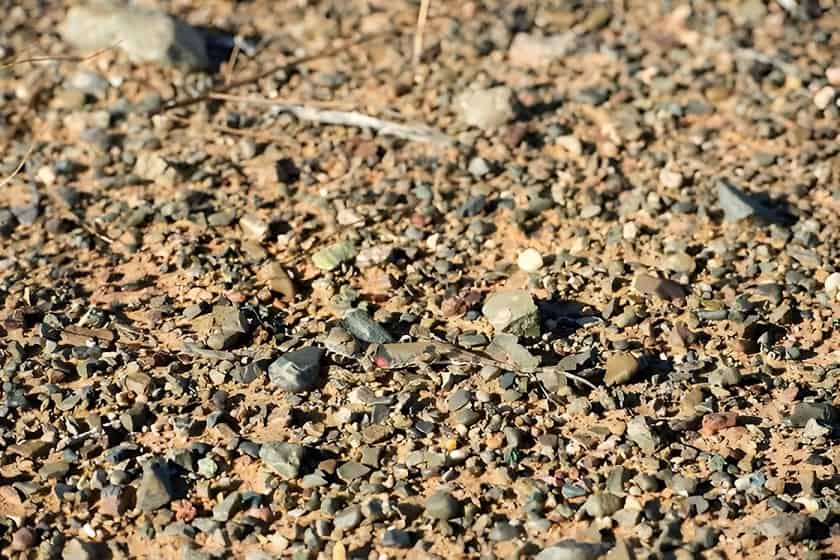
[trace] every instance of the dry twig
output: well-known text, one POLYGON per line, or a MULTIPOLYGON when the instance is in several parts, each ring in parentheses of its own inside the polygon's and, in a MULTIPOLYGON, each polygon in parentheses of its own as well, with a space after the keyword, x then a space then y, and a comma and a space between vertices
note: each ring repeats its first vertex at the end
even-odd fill
POLYGON ((290 113, 299 119, 319 123, 372 129, 383 135, 387 135, 414 141, 430 143, 442 147, 449 146, 454 143, 453 139, 437 129, 424 125, 412 125, 402 124, 377 118, 355 111, 342 111, 330 109, 322 109, 309 105, 293 104, 265 99, 214 94, 210 94, 209 98, 247 103, 271 105, 281 111, 290 113))
POLYGON ((0 188, 1 188, 10 182, 22 169, 26 163, 29 159, 35 147, 37 140, 33 140, 30 145, 23 157, 16 168, 11 174, 0 181, 0 188))
POLYGON ((418 17, 413 46, 413 64, 415 67, 419 64, 422 55, 424 34, 425 28, 428 18, 429 9, 431 0, 421 0, 421 2, 418 13, 418 17))
POLYGON ((10 67, 23 64, 52 61, 84 62, 95 58, 108 51, 116 48, 120 43, 115 44, 98 50, 85 56, 63 55, 47 55, 16 59, 0 64, 0 69, 4 69, 10 67))

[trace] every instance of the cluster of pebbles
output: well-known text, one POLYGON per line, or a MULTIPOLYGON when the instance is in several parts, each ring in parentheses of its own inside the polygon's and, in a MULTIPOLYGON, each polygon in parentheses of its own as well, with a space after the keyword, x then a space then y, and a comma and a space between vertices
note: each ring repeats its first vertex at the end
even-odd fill
POLYGON ((65 9, 57 3, 20 0, 0 19, 0 174, 7 178, 0 191, 0 542, 3 558, 107 558, 532 558, 551 560, 662 558, 828 558, 840 552, 840 166, 840 11, 832 0, 711 2, 432 1, 417 64, 412 64, 417 2, 166 2, 140 9, 102 0, 65 9), (243 101, 244 97, 361 114, 436 130, 442 143, 311 121, 278 106, 243 101), (265 71, 277 64, 377 32, 376 38, 231 89, 236 99, 209 99, 168 110, 168 105, 265 71), (379 347, 404 352, 402 361, 380 360, 379 347), (458 348, 458 361, 423 348, 458 348))

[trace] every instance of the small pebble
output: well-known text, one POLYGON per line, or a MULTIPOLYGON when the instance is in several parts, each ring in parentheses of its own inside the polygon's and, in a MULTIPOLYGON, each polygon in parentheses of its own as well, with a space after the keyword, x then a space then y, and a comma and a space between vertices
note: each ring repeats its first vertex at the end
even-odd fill
POLYGON ((543 265, 543 259, 540 253, 536 249, 528 248, 519 253, 517 260, 518 267, 523 271, 529 273, 534 273, 541 269, 543 265))

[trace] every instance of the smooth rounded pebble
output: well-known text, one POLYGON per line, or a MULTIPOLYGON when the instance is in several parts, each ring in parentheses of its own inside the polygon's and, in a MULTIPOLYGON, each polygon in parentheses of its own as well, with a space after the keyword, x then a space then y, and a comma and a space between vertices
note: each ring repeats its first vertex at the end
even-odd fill
POLYGON ((544 263, 542 256, 536 249, 528 248, 519 253, 517 260, 518 267, 523 271, 529 273, 533 273, 541 269, 544 263))

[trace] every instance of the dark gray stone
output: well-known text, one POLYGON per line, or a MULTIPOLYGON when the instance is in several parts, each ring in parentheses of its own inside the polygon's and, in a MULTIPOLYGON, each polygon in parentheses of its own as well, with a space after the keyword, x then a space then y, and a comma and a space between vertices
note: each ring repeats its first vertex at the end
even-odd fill
POLYGON ((319 347, 310 346, 296 351, 286 353, 271 364, 268 371, 271 383, 287 391, 294 392, 304 392, 314 389, 320 381, 320 374, 321 360, 323 353, 319 347))
POLYGON ((427 516, 433 519, 444 520, 460 517, 464 511, 461 504, 449 491, 438 491, 427 499, 425 503, 425 512, 427 516))
POLYGON ((137 491, 137 507, 145 512, 152 512, 162 507, 170 502, 173 497, 172 480, 171 482, 168 466, 164 460, 154 460, 145 464, 143 468, 143 475, 137 491))
POLYGON ((347 311, 344 316, 343 323, 349 332, 358 339, 368 343, 384 344, 394 342, 393 338, 387 330, 374 320, 370 316, 367 312, 362 309, 355 308, 347 311))

